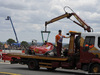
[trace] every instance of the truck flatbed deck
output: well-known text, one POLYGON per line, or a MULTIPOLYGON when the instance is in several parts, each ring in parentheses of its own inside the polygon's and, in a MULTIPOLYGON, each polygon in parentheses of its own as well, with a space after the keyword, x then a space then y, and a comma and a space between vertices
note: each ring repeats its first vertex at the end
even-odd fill
POLYGON ((61 61, 67 61, 68 59, 68 57, 58 57, 54 56, 56 57, 52 56, 44 56, 40 55, 42 56, 38 55, 31 55, 19 53, 9 53, 6 55, 13 57, 28 58, 37 59, 48 60, 61 61))

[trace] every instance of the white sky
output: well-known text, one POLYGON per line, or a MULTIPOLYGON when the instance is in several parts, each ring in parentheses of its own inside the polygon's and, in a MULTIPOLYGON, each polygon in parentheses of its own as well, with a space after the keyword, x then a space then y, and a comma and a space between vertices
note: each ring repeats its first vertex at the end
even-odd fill
MULTIPOLYGON (((20 42, 23 41, 31 42, 33 40, 31 39, 35 39, 39 42, 43 41, 42 40, 41 35, 41 30, 44 30, 44 25, 46 20, 47 21, 51 20, 51 19, 61 15, 65 13, 63 9, 66 6, 68 6, 72 8, 87 24, 93 28, 95 32, 100 32, 100 13, 100 0, 0 0, 0 36, 1 34, 0 41, 3 42, 4 42, 10 38, 16 40, 15 37, 13 30, 11 26, 11 24, 9 20, 5 20, 7 16, 11 16, 11 18, 13 22, 18 38, 20 42)), ((84 30, 80 27, 69 20, 65 18, 61 20, 48 25, 48 30, 52 32, 51 33, 49 39, 50 42, 55 42, 55 35, 58 34, 58 30, 61 29, 63 31, 63 35, 66 35, 67 32, 71 30, 76 31, 84 32, 84 30)), ((65 43, 68 40, 64 40, 65 43)), ((66 9, 66 11, 68 10, 69 12, 69 9, 66 9)))

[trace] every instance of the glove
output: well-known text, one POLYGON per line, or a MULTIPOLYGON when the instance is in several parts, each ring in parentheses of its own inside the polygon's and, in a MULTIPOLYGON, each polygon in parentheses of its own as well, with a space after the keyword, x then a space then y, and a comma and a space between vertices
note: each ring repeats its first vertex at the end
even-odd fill
POLYGON ((57 41, 55 44, 56 48, 57 46, 57 41))

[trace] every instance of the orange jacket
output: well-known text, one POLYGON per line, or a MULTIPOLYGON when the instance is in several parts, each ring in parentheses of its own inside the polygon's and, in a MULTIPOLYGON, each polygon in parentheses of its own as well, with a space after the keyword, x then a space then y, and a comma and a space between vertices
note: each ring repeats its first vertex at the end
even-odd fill
POLYGON ((58 42, 62 43, 63 38, 66 38, 64 37, 66 36, 62 35, 59 34, 55 36, 56 42, 58 42))

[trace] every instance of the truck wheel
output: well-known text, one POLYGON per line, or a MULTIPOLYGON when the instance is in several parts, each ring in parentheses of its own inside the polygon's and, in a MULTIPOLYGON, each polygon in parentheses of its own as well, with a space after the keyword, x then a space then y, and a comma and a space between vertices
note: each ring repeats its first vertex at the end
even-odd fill
POLYGON ((47 70, 52 71, 53 71, 57 68, 47 68, 47 70))
POLYGON ((95 64, 91 67, 89 72, 92 73, 100 73, 100 65, 99 64, 95 64))
POLYGON ((19 62, 15 61, 18 59, 16 58, 11 58, 12 60, 11 59, 10 64, 14 64, 19 62))
POLYGON ((83 65, 82 68, 83 69, 81 70, 88 71, 88 65, 83 65))
POLYGON ((30 60, 28 63, 28 68, 31 70, 38 70, 39 68, 38 61, 34 60, 30 60))

